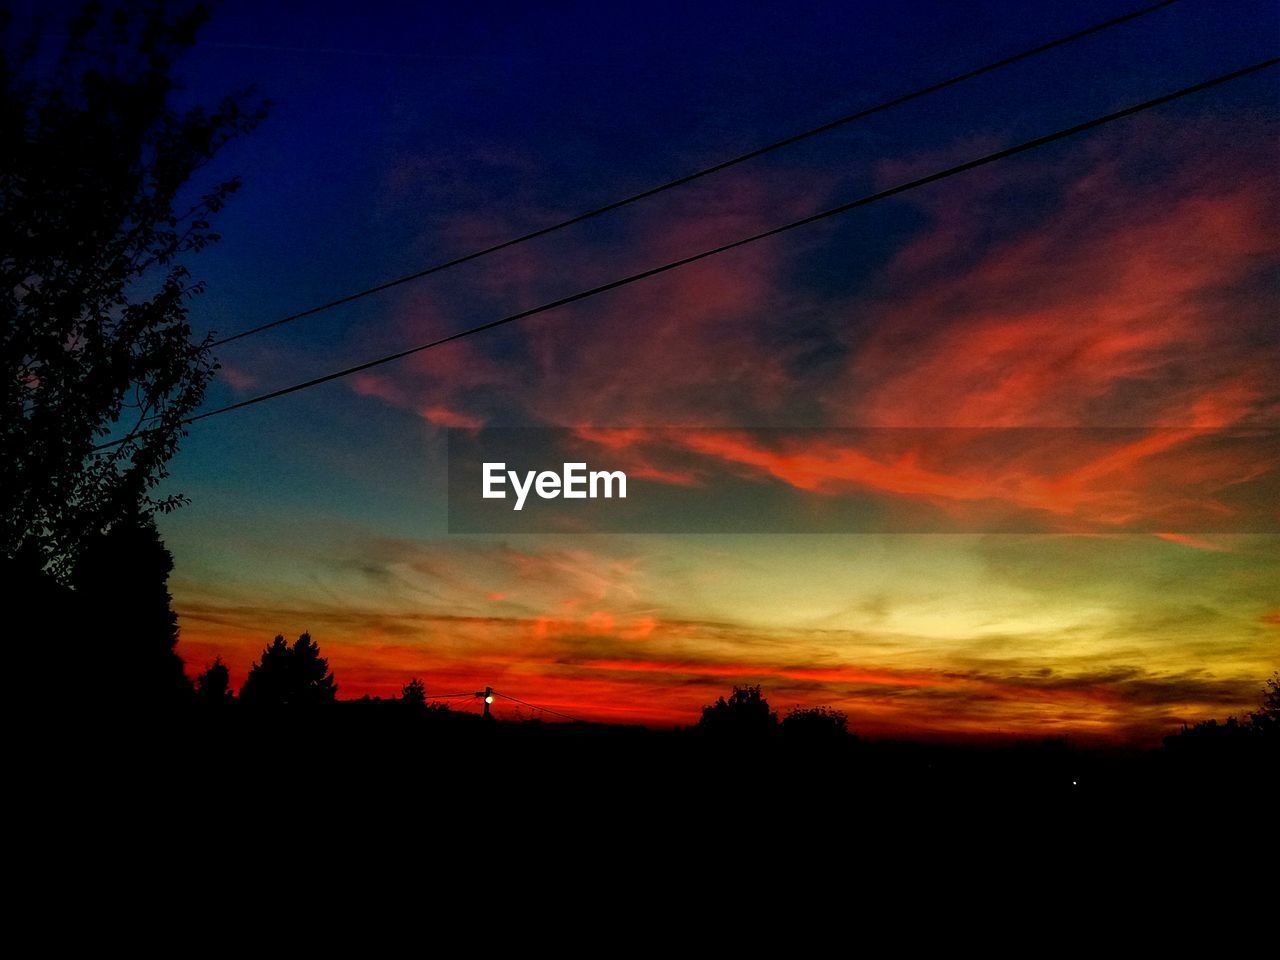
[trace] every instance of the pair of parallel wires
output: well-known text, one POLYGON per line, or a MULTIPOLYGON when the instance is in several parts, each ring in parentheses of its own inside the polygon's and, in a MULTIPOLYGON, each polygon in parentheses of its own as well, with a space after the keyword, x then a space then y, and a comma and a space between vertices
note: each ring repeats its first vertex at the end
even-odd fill
MULTIPOLYGON (((995 162, 1051 144, 1276 66, 1280 57, 1273 57, 1162 95, 896 185, 819 212, 739 239, 423 343, 185 418, 182 426, 283 397, 603 294, 784 233, 817 223, 995 162)), ((632 195, 513 238, 284 317, 212 341, 212 348, 230 344, 481 258, 589 220, 843 126, 1170 7, 1180 0, 1165 0, 1038 45, 1015 54, 846 115, 632 195)), ((95 452, 123 446, 147 431, 141 422, 124 437, 95 445, 95 452)))

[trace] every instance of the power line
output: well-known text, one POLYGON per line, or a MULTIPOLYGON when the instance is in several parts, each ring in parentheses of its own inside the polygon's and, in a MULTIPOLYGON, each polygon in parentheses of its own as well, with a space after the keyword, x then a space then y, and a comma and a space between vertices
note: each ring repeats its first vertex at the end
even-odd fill
POLYGON ((469 697, 474 697, 475 693, 458 693, 460 694, 437 695, 428 695, 423 699, 451 699, 469 697))
MULTIPOLYGON (((1276 65, 1280 58, 1271 58, 1211 79, 942 170, 759 233, 607 283, 425 343, 184 419, 184 425, 274 399, 335 380, 467 337, 592 297, 819 221, 827 219, 1009 157, 1026 152, 1231 81, 1276 65)), ((135 435, 95 445, 94 452, 124 444, 135 435)))
POLYGON ((494 691, 494 695, 523 705, 530 708, 574 722, 583 723, 589 723, 587 721, 525 701, 515 697, 494 691))
POLYGON ((302 311, 214 340, 209 347, 218 347, 425 277, 583 222, 829 131, 937 92, 1089 36, 1137 19, 1179 2, 1179 0, 1162 1, 1057 38, 1012 55, 854 112, 616 201, 522 235, 302 311))

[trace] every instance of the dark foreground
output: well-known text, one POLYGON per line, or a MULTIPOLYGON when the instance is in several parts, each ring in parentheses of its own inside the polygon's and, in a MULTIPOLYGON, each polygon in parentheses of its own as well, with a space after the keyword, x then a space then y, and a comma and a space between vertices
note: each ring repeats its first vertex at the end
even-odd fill
POLYGON ((395 702, 349 702, 308 709, 185 711, 166 717, 103 718, 89 729, 62 731, 60 757, 71 751, 117 796, 159 785, 192 807, 242 806, 237 798, 307 796, 392 807, 405 802, 463 818, 491 804, 516 809, 644 809, 654 816, 666 808, 743 811, 774 805, 823 811, 868 804, 975 803, 1049 812, 1090 814, 1142 804, 1172 807, 1218 801, 1242 803, 1274 797, 1280 766, 1275 737, 1172 737, 1159 749, 1086 748, 1058 740, 988 745, 870 741, 851 736, 800 738, 711 735, 696 728, 657 732, 633 726, 568 723, 487 721, 473 714, 409 710, 395 702))
POLYGON ((847 737, 803 744, 776 738, 761 742, 588 724, 487 723, 474 716, 406 712, 389 703, 374 709, 346 703, 307 711, 245 711, 115 720, 49 732, 17 790, 35 812, 15 821, 40 850, 32 874, 58 883, 74 873, 109 891, 140 870, 178 902, 240 903, 251 889, 275 898, 283 885, 311 904, 338 877, 380 903, 405 900, 399 910, 420 911, 446 888, 450 897, 549 897, 581 913, 592 898, 627 904, 631 922, 676 894, 683 904, 729 902, 744 923, 782 889, 839 917, 848 906, 846 881, 874 887, 880 895, 906 904, 931 885, 935 896, 982 893, 966 875, 997 875, 1012 888, 1087 874, 1089 886, 1184 882, 1191 862, 1212 864, 1225 877, 1249 866, 1270 835, 1278 769, 1273 740, 1130 751, 1080 750, 1062 742, 983 747, 870 742, 847 737))

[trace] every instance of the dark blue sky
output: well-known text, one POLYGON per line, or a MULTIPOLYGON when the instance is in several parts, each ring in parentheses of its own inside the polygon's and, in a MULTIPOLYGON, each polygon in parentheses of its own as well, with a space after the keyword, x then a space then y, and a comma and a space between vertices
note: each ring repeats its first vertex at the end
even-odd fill
MULTIPOLYGON (((1138 6, 1111 1, 1077 3, 603 4, 221 4, 185 70, 192 98, 206 101, 224 91, 254 84, 276 104, 272 117, 252 138, 228 150, 217 169, 244 173, 247 188, 221 221, 226 240, 202 265, 212 293, 196 314, 224 330, 264 320, 417 268, 470 247, 447 226, 461 212, 498 214, 521 229, 608 200, 840 114, 1138 6), (387 196, 391 171, 402 171, 394 196, 387 196)), ((1276 12, 1272 3, 1182 1, 1167 10, 752 164, 752 173, 832 165, 851 194, 871 183, 868 171, 878 157, 910 155, 969 139, 1017 140, 1260 58, 1277 48, 1276 12)), ((283 343, 341 340, 343 328, 379 313, 377 303, 343 310, 271 336, 283 343)), ((626 243, 626 214, 578 232, 626 243)), ((732 192, 732 175, 693 188, 711 202, 732 192)), ((1256 84, 1235 96, 1267 96, 1266 84, 1256 84)), ((645 250, 642 263, 666 251, 645 250)))

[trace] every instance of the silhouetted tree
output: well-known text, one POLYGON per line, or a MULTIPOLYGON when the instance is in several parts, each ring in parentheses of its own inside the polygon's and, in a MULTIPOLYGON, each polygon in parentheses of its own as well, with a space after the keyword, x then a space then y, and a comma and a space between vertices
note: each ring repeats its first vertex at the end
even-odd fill
POLYGON ((289 646, 282 635, 278 634, 269 646, 264 649, 260 659, 253 664, 240 691, 241 700, 245 703, 256 705, 277 704, 287 702, 291 686, 289 646))
POLYGON ((336 698, 337 686, 326 659, 320 656, 319 649, 308 633, 303 633, 291 648, 281 635, 277 635, 269 646, 265 648, 259 661, 254 663, 241 690, 241 699, 246 705, 263 706, 295 705, 306 706, 333 702, 336 698))
POLYGON ((713 704, 704 707, 697 729, 705 735, 740 741, 753 741, 766 739, 776 731, 779 718, 770 710, 768 702, 761 694, 761 687, 757 686, 735 687, 728 699, 722 696, 713 704))
POLYGON ((296 642, 292 651, 299 702, 314 703, 332 702, 336 698, 337 686, 326 659, 320 656, 318 645, 312 640, 309 634, 304 632, 296 642))
POLYGON ((178 638, 177 616, 172 609, 166 580, 174 564, 150 517, 137 514, 114 522, 107 531, 89 538, 82 547, 72 572, 73 600, 79 623, 79 642, 87 647, 81 652, 95 674, 95 688, 113 704, 144 709, 180 704, 190 697, 191 686, 175 648, 178 638))
POLYGON ((1250 714, 1250 724, 1260 735, 1272 738, 1280 738, 1280 671, 1266 679, 1260 709, 1250 714))
POLYGON ((215 706, 225 704, 233 699, 234 695, 230 687, 230 677, 229 670, 218 656, 208 668, 196 678, 196 692, 198 701, 205 704, 215 706))
POLYGON ((809 708, 794 707, 782 720, 781 727, 784 739, 791 743, 811 745, 846 742, 851 739, 847 726, 847 714, 826 706, 809 708))
POLYGON ((91 3, 70 24, 62 56, 51 69, 35 60, 36 43, 14 41, 9 14, 0 9, 0 332, 0 363, 5 383, 0 435, 0 555, 68 581, 85 544, 120 521, 178 505, 181 496, 150 497, 183 433, 181 421, 199 405, 216 367, 206 341, 193 343, 186 302, 203 288, 180 262, 217 238, 209 222, 240 184, 235 178, 219 183, 184 210, 175 206, 192 175, 232 139, 252 129, 265 114, 239 93, 210 108, 174 109, 174 58, 191 46, 207 15, 200 5, 170 13, 167 4, 147 2, 107 11, 91 3), (122 445, 95 453, 93 445, 112 435, 127 438, 122 445))
POLYGON ((424 709, 427 703, 425 689, 425 685, 417 678, 412 678, 402 689, 400 698, 402 702, 414 709, 424 709))
POLYGON ((1276 673, 1265 681, 1259 709, 1246 715, 1244 720, 1231 715, 1223 721, 1212 719, 1185 726, 1178 733, 1165 737, 1163 743, 1172 755, 1202 762, 1221 762, 1241 760, 1254 765, 1261 757, 1262 763, 1274 765, 1275 753, 1280 746, 1280 673, 1276 673))

